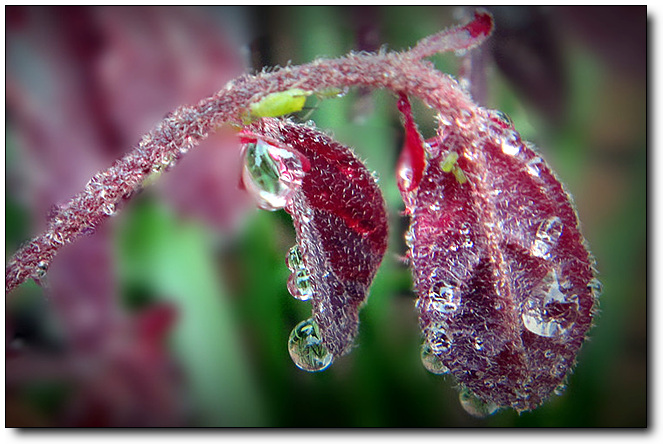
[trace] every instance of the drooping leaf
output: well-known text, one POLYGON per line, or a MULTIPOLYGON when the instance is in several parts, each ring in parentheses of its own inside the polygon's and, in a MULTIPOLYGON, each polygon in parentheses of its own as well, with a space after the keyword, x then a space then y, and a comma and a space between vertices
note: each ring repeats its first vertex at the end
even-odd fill
POLYGON ((288 287, 295 298, 311 301, 313 308, 313 321, 306 321, 298 326, 291 337, 291 353, 308 353, 303 362, 292 356, 301 368, 312 371, 322 370, 336 357, 349 352, 357 333, 359 308, 366 299, 369 287, 386 250, 387 236, 387 222, 384 200, 374 178, 352 151, 311 126, 295 124, 286 120, 265 118, 244 130, 241 135, 242 140, 253 154, 249 174, 244 174, 244 185, 249 190, 257 188, 246 182, 256 182, 263 191, 272 184, 271 193, 258 194, 262 208, 276 209, 283 206, 292 216, 297 236, 297 246, 290 251, 287 263, 293 273, 288 287), (320 344, 332 355, 327 357, 320 344))
POLYGON ((422 357, 425 367, 435 373, 451 373, 467 390, 461 393, 462 405, 471 407, 472 412, 494 412, 497 407, 510 407, 522 412, 535 408, 562 386, 589 329, 595 312, 600 285, 595 277, 594 263, 579 228, 578 217, 571 198, 555 175, 531 145, 523 141, 502 113, 478 108, 464 110, 454 119, 442 119, 437 139, 423 143, 426 153, 426 166, 417 190, 402 193, 412 219, 407 239, 417 297, 417 304, 424 341, 422 357), (477 402, 485 405, 476 409, 477 402))

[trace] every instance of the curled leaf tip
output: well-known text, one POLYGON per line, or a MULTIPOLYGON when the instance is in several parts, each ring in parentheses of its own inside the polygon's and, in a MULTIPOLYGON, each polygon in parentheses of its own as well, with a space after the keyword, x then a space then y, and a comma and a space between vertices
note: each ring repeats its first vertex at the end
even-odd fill
POLYGON ((491 34, 494 26, 492 15, 484 10, 476 10, 472 21, 466 25, 447 29, 423 39, 411 50, 409 51, 409 55, 417 59, 428 57, 438 53, 453 51, 461 51, 471 49, 483 43, 491 34))
POLYGON ((487 37, 492 33, 494 25, 492 15, 483 9, 480 9, 475 11, 473 20, 462 28, 463 29, 469 32, 472 38, 483 38, 487 37))

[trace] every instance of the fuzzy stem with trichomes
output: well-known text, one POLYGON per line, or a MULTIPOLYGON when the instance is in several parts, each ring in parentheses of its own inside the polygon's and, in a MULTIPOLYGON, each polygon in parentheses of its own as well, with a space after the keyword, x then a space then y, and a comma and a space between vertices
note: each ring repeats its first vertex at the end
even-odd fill
POLYGON ((9 261, 6 267, 6 295, 29 278, 38 280, 45 274, 58 250, 82 235, 90 234, 114 212, 119 204, 127 200, 153 177, 207 137, 212 132, 224 126, 241 126, 243 116, 251 105, 272 93, 297 89, 305 91, 317 91, 361 85, 374 88, 386 88, 398 93, 415 96, 444 116, 457 116, 461 110, 475 108, 473 101, 451 77, 436 70, 433 65, 422 59, 437 53, 472 48, 484 41, 492 29, 492 19, 486 12, 476 12, 473 21, 466 25, 449 29, 424 39, 409 51, 374 54, 352 53, 339 59, 320 59, 304 65, 279 69, 272 72, 244 76, 230 82, 223 90, 193 106, 180 107, 163 120, 131 151, 107 169, 96 174, 87 184, 84 190, 53 211, 45 231, 22 246, 9 261))

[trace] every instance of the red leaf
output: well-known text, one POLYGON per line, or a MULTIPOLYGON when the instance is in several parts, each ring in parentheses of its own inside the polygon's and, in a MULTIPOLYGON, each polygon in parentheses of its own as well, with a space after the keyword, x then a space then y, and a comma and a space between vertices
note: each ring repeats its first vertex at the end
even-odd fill
POLYGON ((290 196, 285 208, 292 216, 303 263, 308 274, 314 318, 319 327, 323 343, 333 356, 341 356, 349 351, 357 332, 359 308, 366 298, 369 287, 386 250, 387 238, 387 222, 384 199, 372 175, 348 148, 334 141, 323 133, 313 128, 278 119, 263 119, 243 132, 242 141, 247 142, 261 140, 273 145, 293 150, 305 158, 302 163, 307 171, 295 192, 290 196))
POLYGON ((404 117, 405 139, 404 146, 398 161, 397 174, 397 181, 400 192, 407 204, 412 204, 408 200, 412 195, 411 191, 417 188, 422 177, 425 166, 425 157, 423 145, 423 139, 418 131, 411 112, 411 105, 406 95, 401 93, 398 100, 397 105, 404 117))
POLYGON ((478 108, 461 110, 459 116, 441 129, 437 142, 424 145, 428 152, 428 163, 410 208, 411 224, 408 239, 421 328, 425 339, 422 355, 425 366, 435 373, 449 372, 483 402, 496 407, 511 407, 520 411, 536 408, 562 384, 591 325, 599 286, 591 258, 579 229, 578 218, 570 197, 552 171, 530 145, 524 142, 501 113, 478 108))

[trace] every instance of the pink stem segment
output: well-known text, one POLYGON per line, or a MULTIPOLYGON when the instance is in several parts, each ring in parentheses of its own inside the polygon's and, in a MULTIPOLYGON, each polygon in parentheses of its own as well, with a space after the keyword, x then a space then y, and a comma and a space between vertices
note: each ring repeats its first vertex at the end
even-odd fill
POLYGON ((463 109, 476 107, 471 99, 450 76, 440 73, 429 63, 421 59, 439 52, 472 48, 482 42, 492 31, 492 18, 487 12, 477 12, 473 21, 467 25, 450 29, 421 40, 412 50, 402 53, 372 54, 350 54, 343 58, 328 60, 321 59, 301 66, 283 68, 273 72, 241 77, 229 83, 226 88, 193 106, 180 107, 163 120, 149 133, 143 137, 138 146, 106 170, 97 173, 80 193, 54 211, 44 232, 26 243, 15 253, 6 266, 6 294, 30 278, 38 280, 45 274, 59 249, 79 237, 93 233, 95 229, 116 211, 118 205, 127 200, 144 185, 150 175, 161 171, 207 137, 209 133, 225 125, 240 125, 242 114, 250 104, 258 101, 267 94, 297 88, 309 91, 360 85, 376 88, 386 88, 399 93, 416 96, 428 105, 449 116, 456 116, 463 109))

